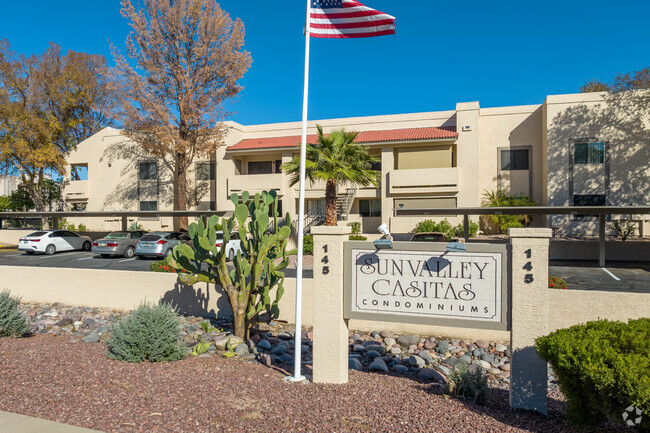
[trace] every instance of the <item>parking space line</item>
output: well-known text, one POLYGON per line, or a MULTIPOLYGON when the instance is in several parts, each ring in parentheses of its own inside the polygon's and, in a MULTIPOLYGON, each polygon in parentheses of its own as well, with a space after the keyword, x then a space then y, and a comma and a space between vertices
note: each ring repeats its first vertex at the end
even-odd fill
POLYGON ((77 259, 78 261, 85 260, 93 259, 95 257, 93 256, 88 256, 90 257, 86 257, 78 259, 77 259))
POLYGON ((614 279, 617 281, 621 281, 621 279, 616 276, 611 272, 608 269, 604 268, 600 268, 614 279))
POLYGON ((14 255, 9 255, 3 257, 16 257, 24 255, 22 254, 12 254, 14 255))
POLYGON ((134 257, 132 258, 121 260, 117 261, 120 263, 131 261, 133 261, 137 259, 134 257))
MULTIPOLYGON (((66 252, 65 257, 73 255, 76 255, 85 253, 87 252, 82 251, 79 251, 75 252, 66 252)), ((61 255, 54 254, 49 256, 47 255, 40 257, 41 259, 48 258, 58 257, 60 258, 65 256, 61 255)))

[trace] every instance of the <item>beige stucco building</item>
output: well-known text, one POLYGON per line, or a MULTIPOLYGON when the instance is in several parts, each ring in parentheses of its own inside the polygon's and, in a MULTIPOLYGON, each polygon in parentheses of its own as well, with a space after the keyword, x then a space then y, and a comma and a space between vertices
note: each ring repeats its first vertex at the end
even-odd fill
MULTIPOLYGON (((542 104, 482 109, 478 102, 460 103, 451 111, 320 120, 309 122, 309 134, 315 134, 315 124, 321 124, 326 132, 339 128, 361 132, 357 141, 382 160, 375 167, 382 172, 379 187, 339 186, 340 213, 349 221, 360 221, 364 232, 373 232, 381 222, 388 223, 392 233, 410 232, 424 218, 437 218, 434 208, 480 207, 483 193, 498 190, 529 195, 540 205, 563 206, 586 204, 601 205, 650 205, 650 120, 647 93, 631 93, 613 96, 601 93, 548 96, 542 104)), ((194 209, 214 211, 225 214, 233 210, 230 194, 275 189, 281 200, 282 211, 297 215, 298 186, 291 186, 289 176, 281 172, 280 166, 298 153, 301 126, 299 122, 248 126, 226 121, 228 131, 225 143, 209 160, 197 161, 190 175, 194 209)), ((68 159, 69 164, 88 174, 81 180, 69 180, 64 193, 66 201, 71 208, 99 211, 126 210, 172 210, 171 170, 164 161, 151 158, 116 129, 106 128, 80 144, 68 159)), ((587 215, 539 218, 535 224, 557 227, 561 234, 593 234, 598 220, 587 215)), ((309 222, 323 212, 324 184, 307 184, 306 199, 309 222)), ((75 219, 97 229, 120 228, 119 219, 75 219)), ((147 229, 171 229, 172 219, 163 217, 139 222, 147 229)), ((625 217, 635 219, 646 235, 649 231, 650 215, 625 217)), ((463 218, 447 218, 456 225, 463 218)))

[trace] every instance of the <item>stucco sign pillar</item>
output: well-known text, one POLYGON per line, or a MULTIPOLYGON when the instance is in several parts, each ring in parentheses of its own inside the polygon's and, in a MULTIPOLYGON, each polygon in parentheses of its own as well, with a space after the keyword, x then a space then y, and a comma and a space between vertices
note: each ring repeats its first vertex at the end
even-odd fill
POLYGON ((313 381, 317 383, 348 383, 348 324, 344 317, 344 286, 343 282, 344 262, 344 242, 348 240, 351 229, 346 226, 316 226, 311 229, 314 241, 314 260, 313 271, 314 275, 313 300, 314 335, 313 348, 313 381))
POLYGON ((511 310, 512 327, 511 332, 511 365, 510 404, 513 408, 533 410, 546 414, 547 410, 547 364, 539 357, 535 348, 535 338, 548 334, 548 272, 549 240, 553 230, 545 228, 516 229, 508 230, 511 246, 511 277, 512 281, 511 310))

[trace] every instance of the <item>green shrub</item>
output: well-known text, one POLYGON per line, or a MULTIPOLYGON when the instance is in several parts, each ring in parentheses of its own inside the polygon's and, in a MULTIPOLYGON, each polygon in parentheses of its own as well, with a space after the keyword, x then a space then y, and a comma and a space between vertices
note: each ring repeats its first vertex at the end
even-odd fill
POLYGON ((558 289, 567 289, 567 282, 563 279, 559 277, 551 276, 549 276, 548 285, 549 288, 558 289))
POLYGON ((20 337, 29 333, 29 325, 26 317, 18 308, 20 302, 19 298, 11 296, 9 290, 5 290, 0 293, 0 337, 20 337))
POLYGON ((580 425, 596 423, 608 418, 613 421, 622 422, 622 413, 628 406, 634 406, 643 412, 643 422, 638 428, 642 431, 650 432, 650 318, 643 318, 625 323, 600 320, 559 330, 536 340, 536 347, 540 357, 549 362, 557 375, 560 388, 568 400, 568 416, 571 421, 580 425))
MULTIPOLYGON (((531 198, 523 194, 508 194, 502 190, 495 191, 485 191, 483 195, 482 206, 487 207, 512 207, 535 206, 536 202, 531 198)), ((519 228, 528 226, 533 216, 529 215, 490 215, 489 219, 498 229, 500 233, 507 233, 507 228, 519 228)))
POLYGON ((79 232, 85 232, 87 231, 87 227, 83 224, 80 223, 77 228, 79 232))
POLYGON ((486 403, 489 391, 487 378, 483 373, 483 369, 478 365, 473 366, 471 371, 466 363, 462 362, 455 367, 450 373, 448 377, 448 382, 445 388, 445 392, 453 396, 470 399, 480 406, 486 403))
POLYGON ((444 234, 446 238, 450 238, 455 236, 455 229, 449 221, 446 218, 440 222, 436 222, 430 219, 424 220, 418 223, 413 231, 414 233, 431 232, 440 232, 444 234))
POLYGON ((313 255, 313 236, 311 235, 305 235, 303 241, 303 254, 308 255, 313 255))
POLYGON ((353 235, 357 235, 361 233, 361 223, 359 222, 351 222, 346 225, 350 227, 351 227, 351 234, 353 235))
POLYGON ((616 236, 620 237, 622 241, 626 241, 629 236, 634 236, 636 230, 636 226, 630 222, 626 222, 623 226, 619 221, 614 221, 609 227, 615 232, 616 236))
MULTIPOLYGON (((461 223, 454 227, 446 218, 439 222, 436 222, 430 219, 424 220, 418 223, 412 233, 435 232, 442 232, 445 236, 446 240, 450 240, 455 237, 464 237, 464 225, 461 223)), ((475 237, 478 233, 479 227, 478 223, 470 220, 468 226, 470 237, 475 237)))
POLYGON ((350 235, 349 238, 349 240, 362 241, 366 241, 367 239, 367 237, 366 236, 358 235, 350 235))
POLYGON ((138 222, 136 221, 134 221, 129 225, 128 230, 130 231, 134 231, 143 230, 143 226, 138 222))
POLYGON ((186 349, 179 342, 180 320, 174 307, 169 304, 162 303, 158 305, 142 304, 125 318, 112 328, 110 338, 106 340, 108 356, 113 359, 130 362, 141 362, 147 360, 152 362, 169 361, 175 361, 183 358, 186 354, 186 349))

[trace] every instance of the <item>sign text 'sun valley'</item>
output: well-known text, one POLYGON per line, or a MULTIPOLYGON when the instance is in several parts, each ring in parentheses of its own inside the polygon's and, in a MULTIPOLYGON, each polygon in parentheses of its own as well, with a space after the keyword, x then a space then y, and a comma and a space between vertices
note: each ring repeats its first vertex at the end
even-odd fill
POLYGON ((412 251, 397 251, 383 250, 379 252, 355 249, 351 251, 354 262, 352 268, 352 311, 372 313, 438 317, 494 322, 501 321, 501 284, 502 256, 498 253, 447 253, 412 251))

